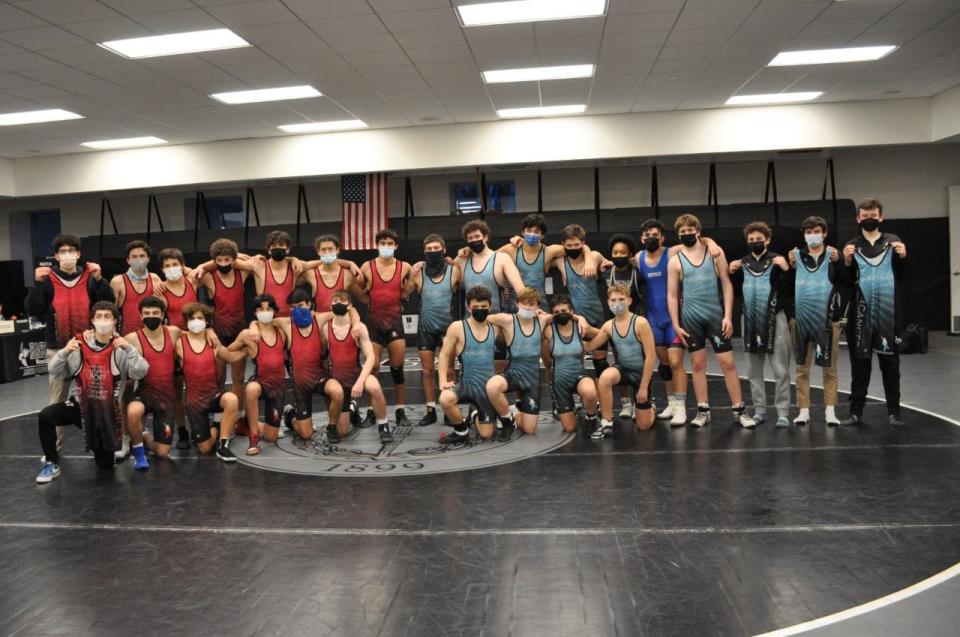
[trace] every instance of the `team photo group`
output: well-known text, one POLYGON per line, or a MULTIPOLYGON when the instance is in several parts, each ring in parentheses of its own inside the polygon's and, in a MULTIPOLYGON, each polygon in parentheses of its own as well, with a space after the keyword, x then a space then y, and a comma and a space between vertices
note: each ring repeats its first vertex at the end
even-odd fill
POLYGON ((437 445, 477 445, 535 435, 542 410, 559 421, 564 433, 577 432, 600 443, 617 431, 649 430, 659 421, 667 426, 703 428, 725 413, 741 428, 862 424, 874 353, 882 375, 888 426, 901 427, 897 291, 907 263, 907 248, 897 236, 883 231, 883 205, 874 198, 858 204, 856 237, 833 237, 823 217, 807 216, 786 255, 771 252, 772 228, 759 219, 744 226, 742 257, 734 258, 703 233, 698 217, 682 213, 668 229, 656 218, 638 223, 636 233, 613 235, 605 245, 596 245, 579 224, 567 225, 551 243, 545 216, 529 213, 518 225, 518 234, 501 246, 490 245, 491 231, 482 219, 465 222, 461 237, 425 236, 420 254, 401 254, 399 235, 387 227, 375 234, 377 256, 360 264, 342 258, 339 237, 324 234, 315 239, 316 259, 305 261, 290 255, 294 244, 287 232, 269 232, 263 255, 242 254, 233 240, 222 238, 210 244, 208 261, 189 268, 179 248, 164 248, 155 254, 144 240, 126 245, 126 271, 111 278, 84 257, 78 237, 62 233, 53 241, 53 266, 38 268, 25 305, 27 313, 45 324, 51 397, 37 418, 43 464, 35 480, 42 485, 60 477, 64 436, 78 426, 98 468, 108 469, 131 456, 136 470, 149 470, 151 457, 166 458, 174 447, 235 462, 238 454, 255 455, 284 435, 339 444, 355 430, 375 426, 381 444, 393 443, 395 428, 443 425, 437 445), (418 299, 416 346, 420 367, 405 370, 407 343, 403 306, 411 295, 418 299), (851 375, 849 407, 838 415, 838 357, 844 336, 849 352, 851 375), (729 405, 710 405, 706 349, 712 348, 729 405), (811 413, 811 369, 821 368, 824 413, 811 413), (417 404, 427 404, 423 418, 409 419, 406 382, 415 373, 417 404), (735 323, 739 323, 747 369, 738 370, 733 341, 735 323), (742 303, 736 304, 734 281, 742 277, 742 303), (326 411, 326 424, 315 427, 314 412, 326 411), (740 373, 748 377, 749 399, 742 394, 740 373), (765 376, 773 379, 772 401, 767 399, 765 376))

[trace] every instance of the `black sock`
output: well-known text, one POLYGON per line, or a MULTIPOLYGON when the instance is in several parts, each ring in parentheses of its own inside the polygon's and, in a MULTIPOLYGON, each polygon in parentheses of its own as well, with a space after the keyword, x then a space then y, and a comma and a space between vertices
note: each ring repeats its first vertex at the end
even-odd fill
POLYGON ((512 418, 510 415, 505 416, 500 416, 499 419, 500 422, 503 427, 509 427, 513 425, 512 418))

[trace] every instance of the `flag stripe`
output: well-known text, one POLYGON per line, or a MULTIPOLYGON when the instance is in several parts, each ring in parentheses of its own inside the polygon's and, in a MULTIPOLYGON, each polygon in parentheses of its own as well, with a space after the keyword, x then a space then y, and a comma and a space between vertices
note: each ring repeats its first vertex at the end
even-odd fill
POLYGON ((385 173, 372 173, 365 175, 347 175, 342 177, 342 193, 343 217, 341 237, 344 249, 375 249, 375 234, 388 225, 388 206, 387 177, 385 173))

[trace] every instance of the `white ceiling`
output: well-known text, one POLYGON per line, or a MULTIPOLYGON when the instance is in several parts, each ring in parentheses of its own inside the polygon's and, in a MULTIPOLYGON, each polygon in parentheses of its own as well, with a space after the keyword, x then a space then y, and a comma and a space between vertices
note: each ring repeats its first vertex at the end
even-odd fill
POLYGON ((821 102, 931 96, 960 83, 960 2, 947 0, 610 0, 606 17, 461 29, 452 6, 473 0, 0 0, 0 112, 62 107, 85 115, 86 119, 0 129, 0 158, 85 152, 77 143, 94 139, 153 135, 178 143, 279 135, 276 125, 357 117, 376 128, 494 120, 496 108, 587 102, 589 114, 714 108, 736 93, 824 90, 821 102), (99 41, 223 26, 230 28, 255 46, 246 48, 135 61, 123 59, 95 45, 99 41), (901 47, 877 63, 767 68, 766 63, 780 50, 895 43, 901 47), (485 86, 480 70, 596 62, 596 78, 485 86), (228 107, 209 99, 208 93, 294 84, 310 83, 325 94, 323 98, 228 107))

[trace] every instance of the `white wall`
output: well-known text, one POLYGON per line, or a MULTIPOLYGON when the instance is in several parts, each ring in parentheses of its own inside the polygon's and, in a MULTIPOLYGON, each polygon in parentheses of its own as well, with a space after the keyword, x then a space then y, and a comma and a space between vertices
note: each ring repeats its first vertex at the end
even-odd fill
MULTIPOLYGON (((866 196, 880 197, 890 217, 944 217, 948 215, 948 186, 960 183, 960 144, 929 144, 832 150, 839 197, 857 200, 866 196)), ((0 259, 10 259, 10 234, 9 215, 10 211, 60 208, 63 231, 85 236, 99 233, 100 195, 67 195, 0 200, 0 259)), ((593 205, 593 167, 562 167, 543 170, 543 210, 591 209, 593 205)), ((609 166, 600 169, 601 207, 610 208, 650 205, 650 166, 609 166)), ((659 165, 660 201, 662 205, 704 204, 707 197, 709 163, 659 165)), ((763 201, 766 160, 734 160, 718 161, 718 192, 721 203, 763 201)), ((820 195, 825 169, 823 158, 786 158, 776 161, 778 189, 780 200, 817 199, 820 195)), ((474 171, 412 176, 415 209, 418 216, 449 214, 449 187, 450 183, 476 180, 474 171)), ((296 183, 256 187, 255 191, 262 222, 266 225, 296 221, 296 183)), ((340 187, 338 179, 306 184, 313 221, 340 220, 340 187)), ((120 194, 110 196, 120 232, 146 231, 146 194, 120 194)), ((519 213, 537 210, 536 169, 516 171, 489 171, 488 180, 514 179, 517 187, 517 206, 519 213)), ((183 229, 183 200, 194 197, 194 190, 158 193, 158 201, 167 230, 183 229)), ((396 176, 389 180, 391 217, 403 216, 404 177, 396 176)), ((208 196, 245 193, 243 185, 204 190, 208 196)))
MULTIPOLYGON (((960 250, 951 249, 950 253, 951 291, 951 317, 949 327, 951 331, 960 331, 955 323, 960 317, 960 250)), ((949 219, 950 246, 960 246, 960 185, 949 187, 950 210, 949 219)))

